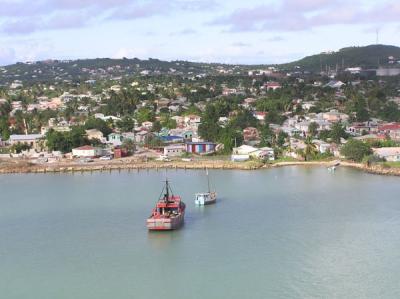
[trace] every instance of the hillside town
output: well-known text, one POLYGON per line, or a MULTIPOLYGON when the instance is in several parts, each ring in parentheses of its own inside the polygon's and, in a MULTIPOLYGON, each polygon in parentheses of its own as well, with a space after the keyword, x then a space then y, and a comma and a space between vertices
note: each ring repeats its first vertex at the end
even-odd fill
MULTIPOLYGON (((212 72, 203 72, 205 67, 184 73, 171 68, 164 74, 155 68, 141 70, 138 74, 120 73, 122 66, 116 65, 106 69, 87 66, 79 70, 90 75, 83 78, 75 77, 71 74, 37 82, 35 74, 40 74, 42 63, 27 63, 32 68, 31 80, 22 80, 19 72, 0 69, 3 84, 0 88, 0 156, 2 160, 22 160, 37 164, 56 163, 61 161, 86 163, 131 157, 162 162, 174 160, 183 160, 187 162, 197 159, 217 158, 239 163, 255 160, 265 163, 288 160, 299 161, 315 161, 341 158, 359 162, 371 163, 400 161, 400 79, 395 67, 400 62, 400 57, 389 56, 387 61, 393 66, 374 70, 355 67, 328 69, 318 72, 297 69, 290 71, 274 66, 252 69, 226 65, 212 66, 212 72)), ((63 72, 59 65, 56 70, 63 72)), ((136 63, 129 68, 137 68, 136 63)), ((47 61, 46 70, 51 63, 47 61)))

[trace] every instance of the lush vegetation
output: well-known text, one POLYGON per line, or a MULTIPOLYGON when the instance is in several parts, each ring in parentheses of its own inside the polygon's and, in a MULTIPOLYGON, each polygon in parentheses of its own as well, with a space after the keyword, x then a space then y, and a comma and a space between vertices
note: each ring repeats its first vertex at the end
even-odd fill
POLYGON ((341 152, 341 154, 345 156, 348 159, 357 162, 361 162, 364 158, 365 157, 372 154, 372 152, 371 147, 367 144, 363 142, 358 140, 351 139, 342 147, 341 152))

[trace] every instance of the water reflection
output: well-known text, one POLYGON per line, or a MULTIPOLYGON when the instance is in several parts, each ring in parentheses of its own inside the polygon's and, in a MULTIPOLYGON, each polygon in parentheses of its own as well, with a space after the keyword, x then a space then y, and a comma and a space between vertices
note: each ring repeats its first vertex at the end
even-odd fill
MULTIPOLYGON (((176 231, 149 231, 148 234, 148 242, 151 247, 156 250, 164 250, 170 248, 173 243, 179 238, 180 231, 178 230, 174 230, 176 231)), ((184 226, 180 228, 183 230, 184 226)))

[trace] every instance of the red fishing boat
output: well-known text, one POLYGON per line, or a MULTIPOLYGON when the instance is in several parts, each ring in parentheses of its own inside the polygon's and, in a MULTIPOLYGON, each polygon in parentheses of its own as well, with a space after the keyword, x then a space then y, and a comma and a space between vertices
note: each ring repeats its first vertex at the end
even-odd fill
POLYGON ((165 230, 173 230, 181 227, 184 221, 185 208, 185 204, 181 200, 180 196, 175 196, 170 188, 168 180, 166 180, 165 185, 161 194, 165 193, 158 201, 155 208, 153 210, 151 216, 147 220, 147 228, 150 230, 160 231, 165 230))

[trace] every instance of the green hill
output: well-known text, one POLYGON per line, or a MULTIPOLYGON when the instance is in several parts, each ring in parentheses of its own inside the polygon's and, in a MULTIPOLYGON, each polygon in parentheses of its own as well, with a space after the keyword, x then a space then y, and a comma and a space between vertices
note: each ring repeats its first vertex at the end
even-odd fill
POLYGON ((393 56, 396 60, 400 60, 400 47, 385 45, 368 45, 370 46, 358 47, 349 47, 338 50, 340 51, 329 53, 323 53, 306 57, 300 60, 290 63, 282 65, 280 66, 282 67, 290 69, 298 66, 305 70, 316 71, 324 70, 327 68, 336 68, 337 65, 340 68, 356 67, 371 68, 376 68, 383 65, 388 65, 389 61, 388 57, 393 56))
MULTIPOLYGON (((110 79, 141 75, 162 75, 173 76, 177 75, 189 77, 207 75, 218 75, 222 73, 232 75, 247 75, 248 70, 262 69, 268 65, 234 65, 202 63, 197 63, 185 61, 165 61, 154 59, 141 60, 136 58, 132 59, 119 59, 99 58, 97 59, 85 59, 65 61, 61 60, 51 60, 28 63, 21 63, 0 67, 0 87, 10 85, 13 81, 18 80, 30 85, 40 83, 69 82, 73 81, 80 82, 91 79, 110 79)), ((395 62, 400 61, 400 47, 385 45, 371 45, 363 47, 347 47, 336 52, 313 55, 291 63, 275 65, 278 69, 289 71, 299 69, 306 71, 317 72, 324 70, 337 68, 341 69, 350 67, 375 68, 389 64, 388 56, 393 56, 395 62)))

